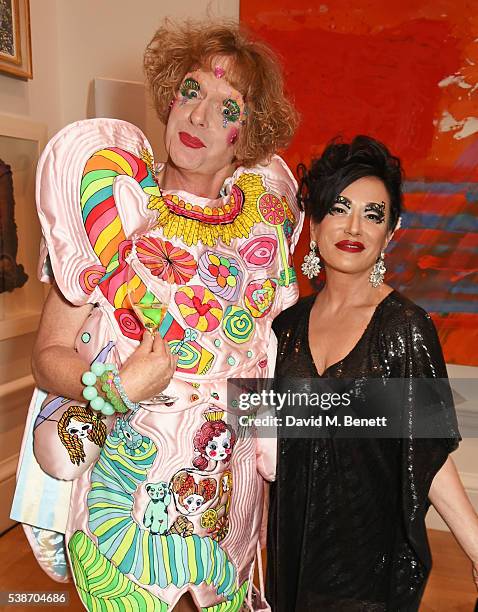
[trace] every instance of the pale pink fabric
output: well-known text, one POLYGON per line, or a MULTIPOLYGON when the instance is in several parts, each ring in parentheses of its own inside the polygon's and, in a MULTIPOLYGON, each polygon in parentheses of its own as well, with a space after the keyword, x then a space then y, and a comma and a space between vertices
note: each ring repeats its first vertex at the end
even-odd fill
MULTIPOLYGON (((260 286, 265 279, 274 279, 275 293, 272 305, 264 316, 253 318, 254 331, 246 342, 237 343, 228 338, 221 323, 215 330, 198 333, 197 343, 214 356, 210 369, 201 375, 177 371, 165 393, 177 399, 172 406, 145 406, 132 416, 129 425, 137 432, 153 441, 159 451, 145 481, 135 492, 131 520, 144 532, 144 516, 150 500, 145 483, 174 483, 186 470, 200 488, 210 478, 216 483, 214 495, 205 498, 197 512, 186 509, 184 500, 173 489, 167 512, 170 526, 179 517, 185 517, 194 525, 194 533, 204 538, 210 535, 201 522, 203 512, 220 504, 221 495, 227 499, 227 473, 232 473, 232 488, 228 513, 229 531, 219 545, 237 570, 236 587, 250 578, 262 521, 263 482, 274 478, 276 442, 273 438, 258 439, 248 433, 239 437, 228 461, 207 460, 199 469, 193 462, 199 457, 193 440, 206 421, 205 413, 212 410, 225 413, 222 419, 239 435, 240 425, 227 406, 227 377, 259 378, 272 377, 276 345, 270 328, 274 317, 297 300, 298 288, 296 282, 280 283, 284 260, 280 255, 279 233, 284 228, 258 221, 244 237, 233 239, 229 246, 220 240, 212 247, 199 242, 190 246, 177 236, 165 237, 161 228, 149 231, 148 235, 189 251, 197 262, 209 251, 237 261, 242 276, 241 289, 232 302, 215 294, 224 312, 230 305, 248 311, 245 296, 248 286, 255 282, 260 286), (268 261, 253 241, 264 237, 276 245, 275 257, 268 261)), ((44 256, 49 253, 55 280, 66 299, 75 305, 97 304, 79 333, 75 347, 88 363, 101 354, 119 367, 139 343, 125 336, 115 316, 115 306, 97 287, 88 295, 79 280, 84 270, 100 263, 88 239, 81 214, 80 187, 82 172, 89 157, 103 147, 117 147, 139 156, 141 149, 151 149, 143 135, 135 126, 116 120, 99 119, 75 123, 60 132, 47 146, 39 165, 37 201, 45 242, 44 256)), ((77 463, 72 461, 58 435, 58 422, 66 408, 79 404, 70 402, 61 405, 38 425, 35 435, 35 454, 43 469, 57 478, 74 479, 66 538, 80 530, 96 541, 89 520, 88 495, 92 470, 100 448, 86 437, 82 439, 85 458, 77 463)), ((269 165, 249 169, 239 168, 229 182, 228 193, 219 203, 227 202, 233 185, 245 174, 260 176, 267 192, 287 200, 294 222, 281 241, 288 261, 298 238, 304 220, 295 200, 296 182, 280 157, 274 157, 269 165)), ((119 175, 112 187, 119 217, 127 237, 150 223, 152 213, 147 208, 149 196, 132 178, 119 175)), ((173 606, 184 590, 191 590, 196 603, 204 608, 225 600, 212 587, 204 584, 162 589, 157 585, 140 585, 173 606)), ((182 285, 168 285, 157 276, 153 281, 154 292, 158 295, 172 287, 175 299, 182 285)), ((173 299, 169 311, 175 321, 188 328, 178 303, 173 299)), ((215 204, 187 193, 177 193, 179 198, 202 207, 215 204)), ((204 286, 204 276, 197 273, 185 284, 192 287, 204 286)), ((140 276, 149 274, 148 269, 136 262, 135 269, 140 276)), ((258 603, 255 609, 267 609, 266 602, 258 603)), ((53 401, 50 396, 43 404, 53 401)), ((138 581, 131 573, 128 578, 138 581)))

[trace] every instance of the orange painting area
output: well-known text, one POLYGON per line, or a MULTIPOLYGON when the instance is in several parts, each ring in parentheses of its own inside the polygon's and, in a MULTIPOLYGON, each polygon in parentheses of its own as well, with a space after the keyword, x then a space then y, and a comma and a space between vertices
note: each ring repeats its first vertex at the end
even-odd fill
POLYGON ((455 313, 450 315, 433 315, 432 318, 437 328, 439 336, 444 352, 447 363, 452 364, 459 364, 473 366, 478 366, 478 353, 476 349, 478 345, 478 314, 460 314, 455 313))
MULTIPOLYGON (((287 90, 301 115, 301 123, 290 148, 282 154, 294 172, 298 163, 309 164, 332 138, 341 137, 346 141, 358 134, 368 134, 384 142, 402 161, 406 178, 404 229, 396 233, 386 258, 388 283, 430 311, 438 328, 448 363, 478 365, 478 315, 476 306, 478 290, 478 40, 478 0, 431 0, 385 3, 381 0, 338 0, 315 2, 311 0, 241 0, 240 18, 247 28, 271 46, 282 60, 287 90)), ((306 223, 294 257, 302 296, 317 289, 317 281, 310 282, 300 273, 300 263, 308 248, 308 227, 306 223)))

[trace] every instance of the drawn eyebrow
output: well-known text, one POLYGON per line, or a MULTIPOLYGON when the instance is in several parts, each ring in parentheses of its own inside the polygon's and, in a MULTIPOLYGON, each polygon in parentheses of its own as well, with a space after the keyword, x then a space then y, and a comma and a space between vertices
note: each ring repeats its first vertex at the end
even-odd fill
POLYGON ((334 203, 337 203, 342 204, 350 208, 352 203, 351 204, 351 200, 345 196, 338 194, 340 195, 337 195, 334 201, 334 203))
POLYGON ((367 202, 365 206, 376 207, 380 209, 386 208, 385 207, 385 201, 384 203, 383 201, 379 203, 375 202, 367 202))

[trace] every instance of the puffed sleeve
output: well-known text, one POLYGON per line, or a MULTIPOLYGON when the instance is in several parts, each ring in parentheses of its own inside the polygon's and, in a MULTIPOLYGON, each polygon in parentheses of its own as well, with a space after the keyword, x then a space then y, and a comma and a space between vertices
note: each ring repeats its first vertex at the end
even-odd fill
POLYGON ((295 304, 299 297, 299 292, 296 274, 293 264, 292 256, 301 233, 304 220, 304 212, 300 210, 297 201, 297 183, 289 168, 282 158, 275 154, 267 166, 261 166, 257 168, 263 180, 265 191, 258 199, 258 208, 265 223, 275 228, 279 242, 278 253, 281 263, 281 270, 279 278, 280 297, 274 310, 276 314, 295 304))
POLYGON ((148 197, 157 188, 151 172, 152 160, 149 143, 139 129, 127 122, 109 119, 91 119, 68 125, 52 138, 45 148, 38 163, 36 183, 36 200, 43 238, 40 256, 39 273, 42 280, 47 281, 53 276, 61 292, 70 303, 77 305, 96 302, 100 283, 109 279, 122 263, 122 247, 129 234, 129 228, 141 228, 150 214, 147 210, 148 197), (51 266, 51 272, 44 267, 48 256, 51 266))

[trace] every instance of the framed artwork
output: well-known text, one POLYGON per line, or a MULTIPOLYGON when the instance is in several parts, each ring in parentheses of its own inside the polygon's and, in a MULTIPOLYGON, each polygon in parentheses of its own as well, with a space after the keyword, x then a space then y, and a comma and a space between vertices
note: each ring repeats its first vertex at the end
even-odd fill
POLYGON ((35 207, 35 177, 38 158, 46 142, 46 126, 26 120, 0 115, 0 340, 32 332, 37 329, 45 295, 44 285, 37 279, 37 269, 41 231, 35 207))
POLYGON ((32 68, 29 0, 0 0, 0 72, 24 79, 33 79, 32 68))
MULTIPOLYGON (((396 232, 386 252, 387 282, 430 312, 437 327, 448 364, 478 366, 478 142, 478 19, 478 0, 400 2, 385 10, 382 0, 333 0, 321 3, 310 0, 241 0, 241 21, 277 51, 283 62, 287 87, 301 116, 301 124, 294 140, 284 156, 294 172, 299 162, 307 164, 320 153, 331 139, 339 137, 348 142, 357 134, 368 134, 382 141, 401 159, 405 172, 405 212, 400 230, 396 232)), ((296 267, 308 250, 308 231, 303 231, 295 257, 296 267)), ((317 289, 298 272, 303 296, 317 289)))

